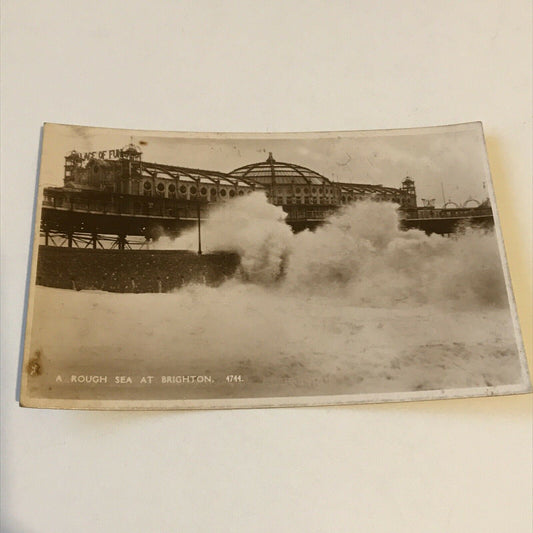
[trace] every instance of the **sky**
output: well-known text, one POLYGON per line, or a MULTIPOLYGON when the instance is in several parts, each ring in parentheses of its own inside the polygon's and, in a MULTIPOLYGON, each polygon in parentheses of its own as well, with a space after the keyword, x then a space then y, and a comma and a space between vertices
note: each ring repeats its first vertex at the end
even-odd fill
POLYGON ((333 181, 375 184, 397 187, 407 175, 414 179, 420 204, 422 199, 436 199, 437 206, 449 200, 462 203, 472 197, 482 202, 488 195, 483 184, 490 182, 486 152, 480 123, 405 130, 391 130, 356 132, 334 132, 295 134, 191 134, 110 129, 50 124, 45 125, 40 177, 41 186, 62 186, 64 156, 73 149, 83 153, 119 149, 131 142, 141 147, 143 161, 226 172, 247 164, 265 161, 271 151, 276 161, 295 163, 316 171, 333 181))

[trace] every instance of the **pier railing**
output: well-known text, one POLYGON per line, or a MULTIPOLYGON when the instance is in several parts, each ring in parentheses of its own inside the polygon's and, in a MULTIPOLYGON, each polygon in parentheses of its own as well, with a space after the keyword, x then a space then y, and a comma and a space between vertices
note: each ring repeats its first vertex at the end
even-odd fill
POLYGON ((470 208, 464 207, 466 208, 421 208, 405 210, 400 210, 401 218, 410 220, 423 219, 471 218, 472 217, 492 217, 492 209, 489 207, 480 207, 470 208))

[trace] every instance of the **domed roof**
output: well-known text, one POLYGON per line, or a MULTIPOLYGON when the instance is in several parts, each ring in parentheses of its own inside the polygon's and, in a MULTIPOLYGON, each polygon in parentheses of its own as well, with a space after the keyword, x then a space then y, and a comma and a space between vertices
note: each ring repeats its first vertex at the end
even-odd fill
POLYGON ((123 155, 130 156, 140 156, 142 153, 139 146, 136 145, 132 143, 129 144, 123 147, 121 151, 123 155))
POLYGON ((241 178, 253 181, 261 185, 282 184, 305 184, 318 185, 329 184, 330 180, 316 172, 308 168, 296 164, 280 162, 275 161, 271 152, 268 158, 265 162, 250 164, 236 169, 230 172, 230 176, 241 178))

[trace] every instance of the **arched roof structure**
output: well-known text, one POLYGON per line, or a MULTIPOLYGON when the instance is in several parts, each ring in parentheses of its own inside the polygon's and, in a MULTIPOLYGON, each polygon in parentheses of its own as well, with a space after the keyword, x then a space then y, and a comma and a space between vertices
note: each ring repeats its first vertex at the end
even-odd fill
POLYGON ((330 180, 318 173, 308 168, 295 164, 275 161, 271 153, 266 161, 247 165, 236 169, 228 174, 233 177, 252 181, 263 186, 276 185, 300 184, 305 185, 322 185, 331 184, 330 180))
POLYGON ((141 176, 145 177, 154 178, 179 180, 183 182, 190 182, 210 184, 214 184, 255 188, 255 182, 236 176, 229 175, 221 172, 176 166, 147 162, 143 162, 141 168, 141 176))

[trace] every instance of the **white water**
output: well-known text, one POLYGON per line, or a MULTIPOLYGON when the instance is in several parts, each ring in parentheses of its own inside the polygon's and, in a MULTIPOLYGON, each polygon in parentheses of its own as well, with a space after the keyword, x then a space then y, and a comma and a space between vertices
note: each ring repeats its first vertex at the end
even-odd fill
MULTIPOLYGON (((283 290, 301 294, 319 294, 337 297, 350 304, 381 307, 408 304, 453 305, 460 308, 470 308, 474 306, 506 306, 507 298, 496 239, 492 232, 469 230, 452 238, 434 234, 429 236, 418 230, 400 231, 396 205, 389 203, 359 202, 346 207, 328 219, 327 223, 315 230, 293 234, 284 221, 286 215, 281 208, 268 204, 263 193, 254 194, 229 202, 214 210, 210 218, 202 227, 203 241, 206 251, 234 251, 242 257, 243 279, 266 286, 282 284, 283 290)), ((190 230, 174 241, 165 238, 158 246, 195 250, 197 246, 197 230, 190 230)))
MULTIPOLYGON (((43 353, 43 364, 54 375, 62 370, 93 373, 142 371, 164 374, 195 372, 243 373, 245 380, 263 383, 262 395, 402 391, 499 385, 520 382, 520 368, 494 233, 471 231, 449 238, 412 231, 399 231, 396 207, 385 203, 358 203, 344 209, 315 231, 293 234, 285 223, 283 210, 269 204, 260 193, 228 203, 213 213, 202 229, 206 251, 237 251, 242 257, 242 275, 217 288, 193 284, 167 294, 119 294, 68 291, 37 287, 32 348, 43 353)), ((194 229, 173 242, 168 240, 159 246, 196 249, 194 229)), ((252 386, 246 393, 253 396, 256 389, 252 386)))

